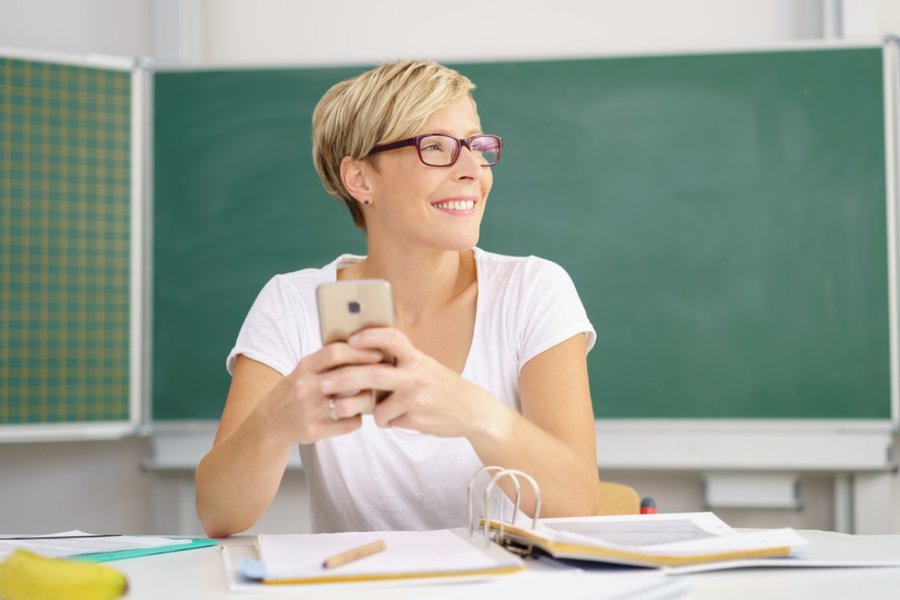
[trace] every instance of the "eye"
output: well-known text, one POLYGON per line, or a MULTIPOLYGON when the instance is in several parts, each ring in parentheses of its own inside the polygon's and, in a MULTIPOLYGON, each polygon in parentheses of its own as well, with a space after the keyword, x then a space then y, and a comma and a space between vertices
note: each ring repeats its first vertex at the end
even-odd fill
POLYGON ((450 149, 450 144, 453 142, 448 138, 437 136, 428 137, 419 142, 419 149, 423 152, 435 153, 438 152, 448 152, 450 149))
POLYGON ((420 152, 432 154, 452 154, 455 150, 456 139, 447 136, 437 135, 426 137, 421 139, 419 143, 420 152))
POLYGON ((471 147, 473 151, 484 152, 494 152, 498 149, 498 144, 496 139, 489 137, 482 137, 472 140, 471 147))

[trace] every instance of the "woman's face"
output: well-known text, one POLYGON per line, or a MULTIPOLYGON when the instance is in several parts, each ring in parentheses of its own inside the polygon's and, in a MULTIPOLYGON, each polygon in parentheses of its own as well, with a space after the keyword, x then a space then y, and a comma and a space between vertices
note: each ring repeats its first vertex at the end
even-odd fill
MULTIPOLYGON (((409 146, 377 154, 377 169, 369 169, 372 204, 364 208, 369 243, 395 242, 437 250, 465 250, 476 246, 485 204, 492 185, 492 171, 490 167, 483 167, 467 148, 462 147, 456 163, 448 167, 430 167, 420 162, 416 148, 409 146)), ((434 112, 416 134, 440 133, 464 139, 481 132, 473 102, 466 96, 451 107, 434 112)))

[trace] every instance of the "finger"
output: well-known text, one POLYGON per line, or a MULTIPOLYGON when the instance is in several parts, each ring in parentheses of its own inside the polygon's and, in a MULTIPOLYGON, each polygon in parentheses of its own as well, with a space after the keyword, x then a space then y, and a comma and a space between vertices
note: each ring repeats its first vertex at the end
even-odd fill
POLYGON ((403 374, 395 366, 378 363, 377 364, 348 366, 339 367, 321 375, 320 386, 321 393, 328 396, 355 394, 359 390, 368 390, 372 389, 392 391, 396 390, 403 380, 403 374))
POLYGON ((295 370, 301 372, 321 373, 342 365, 367 364, 382 362, 384 354, 376 349, 368 348, 356 348, 342 342, 335 342, 326 346, 302 359, 295 370))
POLYGON ((373 411, 373 415, 376 423, 379 427, 388 427, 401 426, 406 417, 406 408, 397 400, 389 398, 376 405, 373 411))
POLYGON ((351 417, 343 418, 333 422, 328 416, 321 424, 320 435, 317 439, 322 439, 348 433, 356 430, 360 428, 362 424, 362 418, 359 414, 351 417))
MULTIPOLYGON (((363 391, 356 395, 344 397, 334 397, 334 412, 338 419, 345 419, 358 416, 372 411, 374 403, 373 397, 370 391, 363 391)), ((331 412, 327 407, 329 402, 325 400, 327 417, 331 420, 331 412)))
POLYGON ((417 351, 408 338, 396 328, 386 327, 364 329, 352 335, 347 342, 351 347, 362 349, 379 350, 393 357, 399 362, 405 362, 413 358, 417 351))

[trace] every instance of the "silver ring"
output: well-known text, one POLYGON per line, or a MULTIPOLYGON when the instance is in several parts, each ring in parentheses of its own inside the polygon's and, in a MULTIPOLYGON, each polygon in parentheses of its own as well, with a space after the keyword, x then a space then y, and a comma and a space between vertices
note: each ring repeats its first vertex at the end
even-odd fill
POLYGON ((332 421, 338 421, 339 419, 336 409, 335 399, 330 397, 328 403, 328 412, 329 416, 332 421))

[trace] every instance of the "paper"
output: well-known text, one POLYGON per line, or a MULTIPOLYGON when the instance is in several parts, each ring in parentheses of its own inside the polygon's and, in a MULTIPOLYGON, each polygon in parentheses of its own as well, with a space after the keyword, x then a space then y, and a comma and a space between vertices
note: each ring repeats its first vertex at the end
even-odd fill
POLYGON ((779 546, 798 547, 806 544, 805 540, 791 529, 778 529, 740 532, 730 527, 713 514, 708 512, 610 517, 548 519, 541 522, 540 533, 550 540, 595 546, 676 555, 706 554, 716 552, 736 551, 779 546))
POLYGON ((463 583, 459 578, 379 580, 336 584, 332 583, 265 586, 242 577, 239 565, 248 562, 258 562, 258 551, 251 546, 231 545, 223 546, 223 560, 229 588, 233 593, 253 594, 259 598, 263 592, 268 596, 297 598, 333 592, 328 598, 339 598, 345 595, 391 600, 446 600, 463 598, 467 600, 501 600, 507 598, 533 598, 576 600, 614 600, 636 598, 651 600, 679 597, 687 590, 687 580, 679 577, 667 577, 660 571, 585 570, 544 557, 539 560, 527 560, 527 570, 509 576, 494 578, 476 583, 463 583))
POLYGON ((709 531, 693 520, 685 517, 665 520, 641 521, 634 520, 620 521, 578 522, 547 524, 548 528, 563 534, 575 534, 567 537, 580 540, 584 536, 594 541, 623 546, 651 546, 669 543, 678 543, 709 538, 724 532, 709 531))
POLYGON ((68 557, 86 554, 103 553, 164 546, 174 546, 190 544, 190 540, 173 539, 160 537, 138 536, 78 537, 94 535, 81 531, 71 531, 49 534, 41 537, 56 539, 0 540, 0 561, 17 549, 22 548, 47 557, 68 557), (61 537, 69 537, 72 539, 58 539, 61 537))
POLYGON ((747 568, 751 567, 774 568, 803 568, 870 567, 900 567, 900 546, 868 536, 851 535, 824 531, 804 531, 803 535, 810 543, 790 557, 780 557, 736 560, 725 563, 711 563, 678 567, 665 567, 665 572, 671 574, 683 574, 730 568, 747 568))
POLYGON ((476 537, 474 542, 451 530, 347 533, 260 535, 258 539, 259 559, 264 564, 266 580, 309 580, 382 577, 416 575, 488 573, 494 570, 514 570, 521 567, 521 561, 503 551, 504 559, 498 562, 496 546, 476 537), (385 540, 386 550, 333 569, 325 569, 322 562, 326 557, 379 539, 385 540))
POLYGON ((464 596, 468 600, 500 600, 512 598, 534 598, 576 600, 622 600, 638 598, 642 600, 657 600, 680 597, 689 590, 686 579, 675 577, 667 577, 658 572, 626 573, 620 572, 599 574, 587 573, 577 569, 555 572, 533 572, 529 566, 529 571, 512 577, 499 579, 481 584, 476 588, 468 588, 463 595, 457 587, 450 587, 437 591, 421 592, 416 600, 454 600, 464 596))
MULTIPOLYGON (((634 565, 655 566, 738 559, 774 555, 785 555, 807 543, 804 538, 791 529, 783 529, 740 532, 731 528, 712 513, 697 513, 545 519, 534 529, 504 525, 504 531, 510 536, 526 542, 533 542, 557 558, 572 558, 634 565)), ((501 525, 492 521, 492 527, 496 529, 501 525)))

